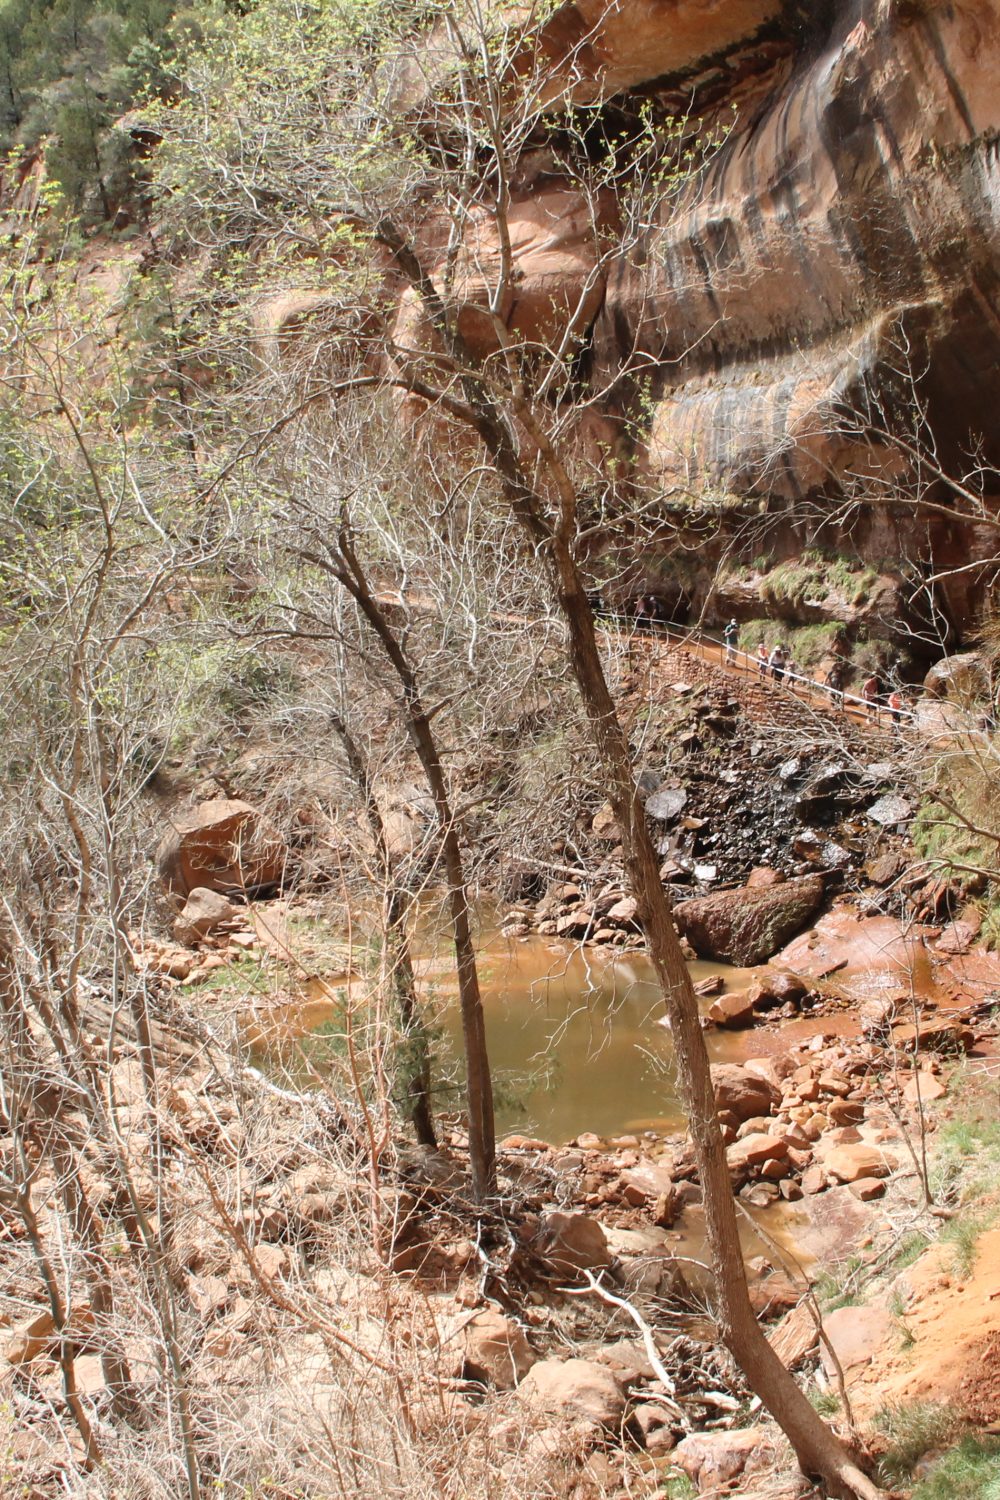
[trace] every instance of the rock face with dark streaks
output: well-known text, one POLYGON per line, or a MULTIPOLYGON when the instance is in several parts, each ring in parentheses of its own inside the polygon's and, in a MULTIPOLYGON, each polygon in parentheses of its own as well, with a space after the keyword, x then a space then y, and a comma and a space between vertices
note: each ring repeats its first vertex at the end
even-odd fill
MULTIPOLYGON (((785 556, 815 535, 795 515, 803 499, 859 496, 871 503, 851 513, 849 530, 827 526, 826 536, 871 559, 934 556, 937 569, 999 551, 994 529, 950 520, 948 490, 933 491, 946 511, 888 503, 893 480, 907 480, 905 453, 871 434, 915 392, 926 418, 925 436, 953 475, 980 436, 988 463, 1000 465, 1000 432, 994 420, 1000 379, 1000 0, 828 0, 807 6, 768 0, 579 0, 558 10, 544 36, 549 53, 577 45, 577 94, 603 92, 731 125, 727 138, 684 205, 669 204, 640 251, 611 265, 592 331, 595 381, 609 383, 627 351, 637 347, 659 362, 649 429, 632 456, 672 496, 703 489, 740 496, 765 496, 782 523, 785 556)), ((972 602, 968 573, 946 585, 946 604, 960 627, 972 602)))
MULTIPOLYGON (((599 359, 614 367, 625 336, 672 364, 649 434, 649 464, 668 484, 698 478, 740 491, 762 486, 796 497, 872 460, 847 433, 841 442, 829 437, 831 408, 857 399, 860 379, 875 376, 883 385, 909 370, 918 376, 934 429, 945 446, 964 443, 970 425, 989 432, 1000 362, 1000 89, 1000 6, 993 0, 960 4, 876 4, 855 0, 831 6, 828 28, 799 39, 792 54, 777 54, 731 102, 736 108, 734 127, 689 208, 652 232, 642 268, 621 263, 612 274, 594 334, 599 359)), ((656 7, 665 31, 686 7, 682 5, 656 7)), ((709 29, 706 49, 719 40, 709 29)))
MULTIPOLYGON (((1000 382, 1000 0, 567 0, 547 19, 524 62, 525 87, 543 102, 546 118, 513 167, 508 208, 513 279, 507 301, 486 317, 484 290, 494 279, 501 249, 489 208, 472 214, 453 269, 464 306, 457 322, 475 357, 490 358, 502 323, 518 340, 550 342, 571 319, 587 395, 572 430, 581 455, 617 479, 638 474, 660 491, 674 523, 690 517, 692 499, 724 501, 714 543, 694 546, 704 578, 684 584, 685 609, 710 619, 755 613, 729 575, 724 599, 712 581, 714 565, 755 517, 755 554, 781 562, 815 546, 862 560, 879 578, 862 597, 869 634, 895 640, 906 600, 914 606, 913 626, 927 622, 924 573, 947 575, 934 596, 934 635, 943 615, 960 634, 980 601, 982 579, 967 563, 999 556, 1000 430, 994 420, 1000 382), (623 217, 611 194, 589 205, 542 137, 559 137, 567 97, 605 113, 609 136, 623 118, 687 119, 692 135, 719 140, 694 183, 656 209, 638 244, 597 261, 595 234, 605 248, 623 217), (913 474, 913 435, 953 479, 970 470, 970 450, 980 447, 982 505, 946 484, 934 466, 913 474), (633 386, 625 368, 638 355, 645 373, 633 386)), ((850 590, 825 604, 807 591, 793 618, 850 622, 861 606, 850 590)), ((403 296, 395 327, 403 347, 434 346, 416 303, 403 296)), ((432 215, 417 237, 432 278, 443 275, 447 236, 432 215)), ((625 561, 637 593, 662 574, 665 550, 625 561)), ((399 106, 419 122, 421 90, 413 79, 399 106)), ((278 324, 291 314, 282 302, 266 314, 278 324)))

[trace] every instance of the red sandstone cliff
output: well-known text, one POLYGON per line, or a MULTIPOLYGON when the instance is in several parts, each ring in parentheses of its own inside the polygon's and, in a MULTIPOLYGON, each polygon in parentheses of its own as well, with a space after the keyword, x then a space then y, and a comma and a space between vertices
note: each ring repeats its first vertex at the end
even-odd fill
MULTIPOLYGON (((731 131, 697 191, 650 232, 640 254, 611 267, 592 329, 596 381, 612 377, 624 349, 637 345, 660 363, 651 422, 636 457, 667 490, 705 485, 737 494, 765 495, 790 518, 802 496, 885 495, 863 477, 901 471, 898 456, 863 434, 854 414, 872 397, 898 413, 914 393, 926 412, 928 437, 952 474, 963 470, 965 453, 981 439, 989 465, 1000 465, 1000 434, 994 417, 1000 392, 1000 3, 996 0, 846 0, 804 7, 767 0, 580 0, 557 11, 544 41, 552 56, 573 45, 588 77, 573 86, 583 93, 601 90, 708 119, 733 119, 731 131)), ((999 551, 996 532, 880 503, 854 518, 853 543, 871 559, 934 554, 936 567, 999 551)), ((950 587, 955 617, 968 615, 970 577, 962 574, 950 587)))

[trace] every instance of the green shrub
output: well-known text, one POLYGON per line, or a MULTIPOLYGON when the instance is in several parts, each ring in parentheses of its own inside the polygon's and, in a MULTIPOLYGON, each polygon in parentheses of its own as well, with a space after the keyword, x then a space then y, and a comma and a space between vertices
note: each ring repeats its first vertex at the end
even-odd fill
POLYGON ((925 797, 910 828, 915 848, 920 856, 935 863, 942 873, 960 884, 985 878, 985 892, 982 899, 982 940, 994 948, 1000 946, 1000 780, 991 757, 978 751, 964 755, 953 751, 933 769, 936 788, 940 787, 941 801, 932 793, 925 797))
MULTIPOLYGON (((991 1117, 984 1118, 978 1113, 964 1112, 962 1117, 943 1124, 939 1130, 932 1183, 935 1196, 961 1204, 971 1202, 1000 1187, 1000 1122, 991 1117)), ((956 1237, 959 1231, 953 1230, 951 1236, 956 1237)))
MULTIPOLYGON (((940 863, 946 871, 953 868, 956 875, 963 874, 962 867, 988 868, 995 861, 997 846, 992 839, 976 833, 958 817, 933 797, 929 797, 921 805, 911 826, 911 834, 916 851, 922 858, 940 863)), ((955 803, 961 813, 965 813, 960 803, 955 803)), ((968 816, 973 821, 971 807, 968 816)))
POLYGON ((694 1500, 698 1492, 696 1487, 688 1477, 679 1471, 673 1470, 665 1479, 662 1491, 663 1500, 694 1500))
POLYGON ((982 925, 980 931, 980 939, 989 949, 996 951, 1000 946, 1000 892, 995 884, 990 884, 982 910, 982 925))
POLYGON ((870 639, 858 642, 853 654, 853 662, 856 673, 864 678, 873 673, 884 675, 888 670, 896 654, 891 646, 885 641, 870 639))

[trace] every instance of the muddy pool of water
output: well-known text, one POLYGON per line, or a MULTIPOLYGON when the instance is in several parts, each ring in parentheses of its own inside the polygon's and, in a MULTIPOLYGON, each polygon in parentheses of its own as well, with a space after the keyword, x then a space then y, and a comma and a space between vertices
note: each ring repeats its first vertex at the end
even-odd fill
MULTIPOLYGON (((605 1137, 650 1131, 660 1135, 685 1130, 685 1119, 677 1093, 670 1032, 661 1022, 663 1005, 650 961, 643 953, 580 949, 536 937, 510 941, 487 927, 479 944, 480 977, 495 1092, 498 1140, 506 1134, 536 1135, 557 1146, 588 1130, 605 1137)), ((323 1043, 336 1045, 344 1011, 344 975, 303 979, 298 1001, 257 1010, 248 1026, 251 1041, 273 1068, 297 1085, 307 1084, 310 1068, 323 1066, 323 1043)), ((424 1002, 437 1032, 437 1067, 441 1106, 461 1107, 462 1046, 456 981, 447 946, 422 929, 415 965, 424 1002)), ((779 1204, 764 1214, 769 1236, 794 1250, 804 1219, 791 1205, 779 1204)), ((705 1036, 712 1061, 742 1061, 747 1051, 742 1034, 710 1030, 705 1036)), ((688 1210, 675 1252, 701 1258, 704 1252, 700 1210, 688 1210)), ((720 973, 729 989, 742 988, 748 972, 698 960, 688 966, 695 982, 720 973)), ((741 1235, 747 1255, 768 1251, 749 1219, 742 1220, 741 1235)), ((366 988, 359 979, 355 998, 360 1001, 366 988)))
MULTIPOLYGON (((558 1145, 587 1130, 603 1136, 652 1130, 667 1132, 685 1128, 677 1094, 670 1031, 661 1024, 664 1003, 646 955, 573 950, 535 938, 511 943, 495 937, 480 950, 481 974, 490 1055, 495 1078, 498 1132, 532 1133, 558 1145)), ((708 1038, 713 1060, 736 1059, 743 1047, 738 1037, 714 1032, 708 1038)), ((448 1007, 443 1016, 444 1035, 450 1055, 460 1058, 461 1036, 457 1007, 448 1007)), ((721 971, 717 965, 694 963, 690 967, 695 981, 721 971)), ((741 971, 722 970, 730 989, 739 987, 741 971)))
MULTIPOLYGON (((673 1055, 669 1030, 662 1024, 663 1006, 649 959, 641 953, 582 950, 535 937, 510 941, 487 929, 479 946, 480 977, 495 1092, 498 1136, 512 1132, 537 1135, 558 1145, 587 1130, 605 1136, 649 1130, 668 1133, 685 1127, 673 1073, 673 1055)), ((299 1001, 257 1011, 250 1025, 251 1039, 271 1055, 271 1060, 304 1081, 289 1042, 313 1036, 336 1039, 345 991, 335 976, 302 980, 299 1001)), ((453 968, 446 947, 423 937, 415 965, 425 1005, 437 1034, 438 1069, 444 1088, 453 1087, 456 1106, 462 1067, 461 1026, 453 968)), ((745 1045, 736 1033, 710 1032, 707 1041, 714 1061, 738 1060, 745 1045)), ((729 989, 740 987, 745 972, 696 961, 689 966, 696 981, 721 972, 729 989)), ((308 1045, 306 1051, 321 1066, 322 1048, 308 1045)))

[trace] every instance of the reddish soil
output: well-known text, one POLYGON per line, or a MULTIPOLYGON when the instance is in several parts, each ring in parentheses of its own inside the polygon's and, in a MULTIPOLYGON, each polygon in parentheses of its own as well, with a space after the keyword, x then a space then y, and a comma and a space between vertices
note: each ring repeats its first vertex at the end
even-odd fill
POLYGON ((961 1277, 955 1269, 953 1246, 937 1243, 899 1277, 896 1284, 907 1305, 872 1354, 872 1361, 851 1384, 851 1395, 860 1415, 868 1415, 889 1401, 922 1401, 951 1402, 978 1426, 1000 1421, 1000 1226, 986 1231, 980 1239, 976 1262, 969 1277, 961 1277))

